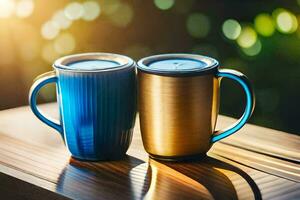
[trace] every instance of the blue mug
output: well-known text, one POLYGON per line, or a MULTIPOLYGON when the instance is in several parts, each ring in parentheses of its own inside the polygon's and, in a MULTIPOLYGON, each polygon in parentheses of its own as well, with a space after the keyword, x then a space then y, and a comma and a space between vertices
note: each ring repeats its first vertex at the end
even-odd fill
POLYGON ((125 154, 131 142, 137 107, 136 90, 137 90, 136 81, 135 64, 133 60, 128 57, 122 55, 105 53, 83 53, 64 57, 56 60, 53 66, 54 71, 46 73, 38 77, 30 89, 29 98, 30 106, 34 114, 43 122, 58 131, 61 135, 67 147, 74 158, 93 161, 102 160, 114 160, 122 158, 125 154), (36 102, 36 98, 39 90, 48 83, 56 83, 57 98, 60 114, 60 120, 56 121, 47 117, 38 110, 36 102))

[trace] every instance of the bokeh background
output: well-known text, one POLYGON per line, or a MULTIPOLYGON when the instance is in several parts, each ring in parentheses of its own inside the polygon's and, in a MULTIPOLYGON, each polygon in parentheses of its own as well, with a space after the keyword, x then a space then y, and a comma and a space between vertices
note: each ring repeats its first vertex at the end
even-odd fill
MULTIPOLYGON (((300 8, 300 0, 281 1, 239 0, 127 0, 82 0, 78 1, 58 0, 0 0, 0 110, 28 104, 28 91, 35 77, 44 72, 52 70, 51 65, 54 60, 64 55, 82 52, 111 52, 125 54, 135 59, 154 54, 177 52, 193 53, 206 55, 218 59, 223 67, 236 69, 246 74, 253 84, 257 99, 256 108, 250 123, 281 130, 296 134, 300 134, 300 8)), ((220 113, 238 118, 242 113, 245 101, 241 88, 230 81, 224 80, 222 85, 220 113)), ((39 102, 48 102, 55 101, 55 86, 48 86, 41 91, 39 102)))

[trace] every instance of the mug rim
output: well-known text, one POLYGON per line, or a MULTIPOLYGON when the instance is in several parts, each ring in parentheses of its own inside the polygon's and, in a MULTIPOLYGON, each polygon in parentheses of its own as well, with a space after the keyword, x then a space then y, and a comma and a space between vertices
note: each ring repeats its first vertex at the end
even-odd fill
POLYGON ((94 52, 91 52, 87 53, 83 53, 68 55, 57 59, 52 66, 54 69, 73 72, 102 72, 115 71, 127 68, 133 67, 135 62, 129 57, 124 55, 112 53, 94 52), (119 65, 117 66, 112 67, 103 69, 78 69, 70 67, 66 64, 68 64, 73 62, 82 61, 84 60, 102 60, 113 61, 119 63, 119 65))
POLYGON ((216 71, 219 65, 219 62, 215 59, 210 57, 197 54, 179 53, 168 53, 166 54, 162 54, 154 55, 142 58, 137 63, 137 68, 142 71, 145 72, 158 75, 171 76, 179 76, 194 75, 205 74, 216 71), (147 65, 155 61, 159 60, 168 59, 173 59, 171 58, 187 59, 191 59, 199 61, 204 62, 208 65, 207 66, 203 68, 186 70, 178 71, 151 69, 147 65))

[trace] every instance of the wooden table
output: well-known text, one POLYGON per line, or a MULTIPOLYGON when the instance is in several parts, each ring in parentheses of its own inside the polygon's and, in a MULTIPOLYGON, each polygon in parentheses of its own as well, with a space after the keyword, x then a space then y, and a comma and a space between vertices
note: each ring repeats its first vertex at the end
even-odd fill
MULTIPOLYGON (((300 199, 300 137, 282 132, 256 126, 248 124, 236 134, 214 145, 205 159, 197 161, 176 163, 168 162, 160 162, 149 159, 142 146, 138 121, 137 122, 133 140, 126 159, 120 161, 106 162, 82 162, 71 159, 69 154, 60 138, 59 134, 36 119, 28 107, 22 107, 0 112, 0 199, 63 199, 67 198, 84 199, 230 199, 300 199)), ((41 105, 42 110, 55 116, 57 112, 57 106, 53 104, 41 105)), ((219 116, 218 126, 222 127, 231 123, 235 119, 219 116)))

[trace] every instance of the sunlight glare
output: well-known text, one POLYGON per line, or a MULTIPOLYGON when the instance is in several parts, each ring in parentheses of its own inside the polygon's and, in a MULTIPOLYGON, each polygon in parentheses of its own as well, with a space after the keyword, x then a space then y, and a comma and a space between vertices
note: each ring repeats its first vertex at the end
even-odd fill
POLYGON ((87 21, 91 21, 95 19, 100 15, 100 11, 101 11, 100 7, 98 3, 94 1, 87 1, 82 4, 84 12, 84 15, 83 13, 82 19, 83 19, 87 21))
POLYGON ((58 24, 52 21, 49 21, 44 24, 43 25, 41 31, 42 36, 46 39, 49 39, 50 40, 55 38, 58 34, 60 30, 58 24))
POLYGON ((16 7, 16 15, 21 18, 25 18, 30 16, 33 12, 34 8, 34 2, 31 0, 21 0, 17 2, 16 7))
POLYGON ((60 28, 61 29, 65 29, 69 28, 72 23, 72 21, 66 17, 63 10, 58 10, 60 11, 57 11, 54 15, 52 19, 60 28))
POLYGON ((13 0, 0 0, 0 18, 8 18, 12 16, 14 12, 15 8, 15 1, 13 0))
POLYGON ((72 2, 67 5, 65 9, 65 13, 66 17, 70 19, 71 20, 76 20, 82 17, 84 10, 83 12, 83 8, 81 4, 77 2, 72 2))

